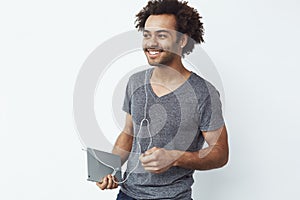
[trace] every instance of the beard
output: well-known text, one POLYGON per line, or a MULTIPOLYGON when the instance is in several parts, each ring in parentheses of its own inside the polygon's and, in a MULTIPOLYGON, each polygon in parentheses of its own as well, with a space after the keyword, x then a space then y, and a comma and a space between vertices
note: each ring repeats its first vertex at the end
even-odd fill
POLYGON ((173 61, 176 56, 176 54, 172 52, 160 48, 154 49, 153 50, 156 52, 158 52, 156 57, 155 54, 151 55, 150 53, 152 49, 151 48, 144 48, 144 52, 147 58, 149 65, 154 66, 162 67, 164 66, 168 66, 173 61))

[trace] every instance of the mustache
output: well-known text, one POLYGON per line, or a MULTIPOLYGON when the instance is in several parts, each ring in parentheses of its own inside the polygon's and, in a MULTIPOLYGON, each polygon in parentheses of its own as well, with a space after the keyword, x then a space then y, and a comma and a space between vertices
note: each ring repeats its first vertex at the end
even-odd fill
POLYGON ((143 50, 146 51, 153 50, 161 52, 165 51, 164 50, 163 48, 155 47, 144 47, 143 50))

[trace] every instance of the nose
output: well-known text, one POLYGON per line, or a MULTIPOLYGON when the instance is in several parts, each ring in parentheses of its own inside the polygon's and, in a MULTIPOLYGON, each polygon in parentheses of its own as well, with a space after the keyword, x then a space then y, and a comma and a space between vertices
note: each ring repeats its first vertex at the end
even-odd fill
POLYGON ((147 39, 145 42, 146 46, 149 47, 157 47, 158 45, 158 44, 157 40, 155 36, 151 36, 153 37, 147 39))

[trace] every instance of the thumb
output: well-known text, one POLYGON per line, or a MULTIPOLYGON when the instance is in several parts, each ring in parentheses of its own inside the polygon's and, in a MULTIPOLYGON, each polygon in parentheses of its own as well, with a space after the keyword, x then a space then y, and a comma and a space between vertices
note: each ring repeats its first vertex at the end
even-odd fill
POLYGON ((151 154, 160 148, 154 147, 150 149, 145 152, 144 155, 147 156, 151 154))

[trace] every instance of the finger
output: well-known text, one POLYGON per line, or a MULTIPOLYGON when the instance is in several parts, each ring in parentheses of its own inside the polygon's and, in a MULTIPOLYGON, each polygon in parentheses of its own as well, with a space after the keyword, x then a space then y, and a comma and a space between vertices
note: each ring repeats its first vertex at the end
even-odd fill
POLYGON ((152 154, 140 156, 140 158, 139 158, 142 163, 142 164, 146 164, 150 162, 153 162, 157 160, 156 155, 157 154, 153 153, 152 154))
POLYGON ((113 180, 111 175, 108 175, 108 183, 106 188, 108 189, 112 189, 113 185, 113 180))
POLYGON ((116 183, 118 183, 118 180, 116 176, 113 176, 113 181, 116 183))
POLYGON ((144 169, 149 172, 151 173, 158 174, 166 171, 168 168, 162 168, 160 169, 156 167, 145 167, 144 169))
POLYGON ((111 185, 111 187, 107 186, 110 187, 107 189, 113 189, 118 187, 118 184, 116 180, 115 176, 110 175, 111 185))
POLYGON ((104 190, 107 186, 108 182, 107 177, 104 177, 102 180, 102 182, 97 182, 96 185, 102 190, 104 190))
POLYGON ((144 156, 140 156, 140 158, 139 158, 142 164, 144 164, 144 165, 150 162, 154 161, 154 160, 153 156, 149 155, 148 156, 142 155, 144 156))
POLYGON ((145 162, 143 163, 142 161, 142 166, 145 168, 151 167, 155 168, 153 167, 158 167, 159 165, 160 164, 156 161, 148 161, 150 162, 145 162))
POLYGON ((154 173, 158 171, 158 169, 154 167, 144 167, 145 170, 149 172, 154 173))
POLYGON ((154 147, 150 149, 145 152, 144 155, 146 156, 150 155, 154 152, 160 148, 154 147))
POLYGON ((98 183, 102 183, 101 184, 105 181, 106 181, 107 177, 105 177, 107 176, 103 177, 101 181, 98 183))
POLYGON ((103 189, 103 185, 102 187, 103 182, 96 182, 96 184, 102 191, 103 189))
POLYGON ((113 179, 113 184, 112 188, 117 188, 118 187, 118 183, 116 181, 115 183, 113 179))
POLYGON ((116 177, 114 176, 112 177, 113 183, 113 188, 117 188, 118 186, 118 181, 116 177))
POLYGON ((103 183, 100 185, 102 186, 101 189, 103 190, 107 188, 108 182, 108 177, 106 177, 103 179, 103 183))

